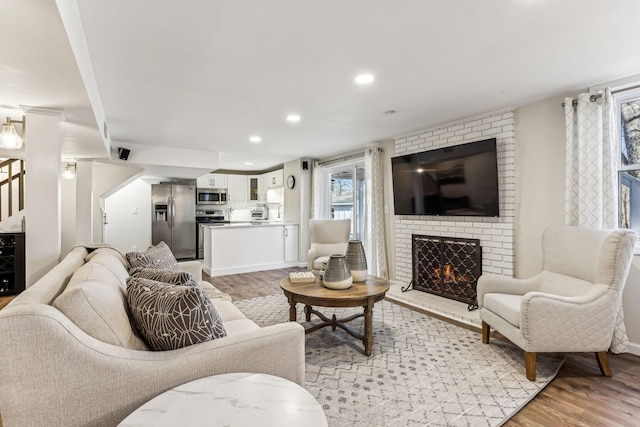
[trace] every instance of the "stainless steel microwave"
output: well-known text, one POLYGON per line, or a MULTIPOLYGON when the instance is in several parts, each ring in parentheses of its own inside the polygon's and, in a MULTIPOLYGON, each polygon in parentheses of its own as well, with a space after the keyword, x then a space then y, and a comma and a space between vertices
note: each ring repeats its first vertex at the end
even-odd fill
POLYGON ((198 188, 196 192, 196 205, 217 205, 226 204, 228 200, 227 197, 227 189, 219 188, 198 188))

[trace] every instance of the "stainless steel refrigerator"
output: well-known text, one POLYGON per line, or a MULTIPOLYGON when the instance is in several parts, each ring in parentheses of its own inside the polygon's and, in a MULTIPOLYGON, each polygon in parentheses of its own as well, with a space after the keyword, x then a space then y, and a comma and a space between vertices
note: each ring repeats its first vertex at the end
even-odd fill
POLYGON ((152 184, 152 244, 155 245, 163 241, 170 247, 176 259, 196 259, 196 224, 195 220, 196 184, 172 183, 152 184))

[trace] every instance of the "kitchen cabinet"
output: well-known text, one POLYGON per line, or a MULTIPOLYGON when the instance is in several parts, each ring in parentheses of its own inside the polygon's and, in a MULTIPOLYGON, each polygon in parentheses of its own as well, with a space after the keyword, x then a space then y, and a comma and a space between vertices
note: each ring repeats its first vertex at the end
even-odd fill
POLYGON ((284 262, 294 262, 298 260, 298 225, 284 225, 284 262))
POLYGON ((260 199, 259 176, 248 176, 248 201, 259 201, 260 199))
POLYGON ((204 224, 204 248, 203 271, 212 277, 291 267, 299 265, 297 257, 298 247, 297 237, 298 233, 298 224, 267 223, 255 225, 248 222, 241 224, 235 223, 215 226, 204 224))
POLYGON ((197 188, 228 188, 228 176, 225 174, 219 174, 209 173, 197 178, 196 183, 197 188))
POLYGON ((228 193, 228 203, 246 203, 248 200, 248 177, 245 175, 235 175, 231 174, 227 175, 228 193))
POLYGON ((263 174, 265 181, 265 186, 266 188, 283 186, 284 182, 283 175, 283 169, 278 170, 274 171, 263 174))
POLYGON ((284 182, 283 175, 283 171, 284 170, 280 169, 275 171, 265 173, 259 176, 258 185, 258 201, 263 202, 268 202, 267 197, 267 189, 277 187, 282 187, 284 182))

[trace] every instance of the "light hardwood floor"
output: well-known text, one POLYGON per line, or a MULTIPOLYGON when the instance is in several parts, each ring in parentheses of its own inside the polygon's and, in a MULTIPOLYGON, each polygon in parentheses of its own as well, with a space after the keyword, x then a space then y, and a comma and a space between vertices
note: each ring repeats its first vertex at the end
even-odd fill
MULTIPOLYGON (((601 375, 593 354, 571 353, 566 355, 566 360, 555 379, 526 406, 507 422, 504 426, 515 427, 581 426, 587 427, 600 426, 612 427, 617 426, 636 426, 640 417, 640 357, 628 354, 618 355, 609 354, 609 360, 613 373, 613 377, 608 378, 601 375)), ((236 300, 254 298, 282 292, 279 286, 280 279, 292 271, 303 271, 303 269, 291 268, 211 278, 205 274, 203 278, 236 300)), ((11 298, 0 298, 1 309, 11 298)), ((482 339, 478 332, 478 340, 482 339)))

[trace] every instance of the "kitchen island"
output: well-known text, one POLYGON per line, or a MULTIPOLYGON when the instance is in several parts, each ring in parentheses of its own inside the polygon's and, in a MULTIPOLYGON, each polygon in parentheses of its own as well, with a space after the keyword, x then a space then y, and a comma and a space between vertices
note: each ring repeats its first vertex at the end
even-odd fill
POLYGON ((298 225, 289 223, 262 221, 255 221, 215 225, 211 224, 203 224, 204 230, 204 249, 203 270, 212 277, 297 266, 299 266, 298 255, 298 225))

